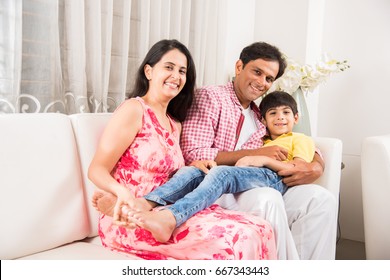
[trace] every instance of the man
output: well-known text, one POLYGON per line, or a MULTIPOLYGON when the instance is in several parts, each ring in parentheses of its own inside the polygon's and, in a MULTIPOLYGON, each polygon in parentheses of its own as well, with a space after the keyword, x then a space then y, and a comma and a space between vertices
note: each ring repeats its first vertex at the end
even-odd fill
MULTIPOLYGON (((284 160, 288 154, 285 149, 275 146, 262 148, 262 138, 267 130, 260 121, 259 112, 254 101, 266 93, 274 81, 282 75, 286 67, 286 63, 279 50, 275 47, 263 42, 256 42, 243 49, 235 66, 235 80, 223 86, 210 86, 199 89, 196 94, 194 102, 189 111, 183 126, 181 141, 181 147, 187 164, 195 160, 215 160, 218 165, 234 165, 238 159, 248 155, 265 155, 280 160, 284 160)), ((236 195, 228 194, 222 196, 217 202, 223 207, 228 209, 249 212, 262 217, 269 221, 275 229, 279 259, 335 259, 337 215, 337 204, 332 194, 327 190, 311 183, 322 174, 324 165, 320 156, 316 154, 312 162, 297 164, 294 168, 280 171, 279 175, 285 177, 284 181, 290 188, 282 197, 280 193, 270 188, 256 188, 236 195)))

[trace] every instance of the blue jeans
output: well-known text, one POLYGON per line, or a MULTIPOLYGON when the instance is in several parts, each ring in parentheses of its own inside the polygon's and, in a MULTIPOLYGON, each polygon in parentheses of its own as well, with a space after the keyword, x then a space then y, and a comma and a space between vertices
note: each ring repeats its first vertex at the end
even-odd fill
POLYGON ((196 213, 212 205, 222 194, 229 193, 239 193, 253 188, 262 187, 270 187, 280 191, 283 195, 288 188, 282 181, 283 178, 271 169, 259 167, 248 167, 218 166, 214 167, 206 174, 198 168, 190 166, 186 166, 178 170, 170 180, 143 197, 150 201, 152 201, 160 205, 164 205, 172 204, 165 208, 170 210, 176 219, 176 227, 178 227, 196 213))

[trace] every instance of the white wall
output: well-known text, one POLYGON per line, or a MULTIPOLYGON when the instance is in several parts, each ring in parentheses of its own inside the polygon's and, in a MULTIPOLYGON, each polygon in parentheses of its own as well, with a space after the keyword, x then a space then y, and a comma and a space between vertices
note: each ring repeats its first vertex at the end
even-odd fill
POLYGON ((387 84, 390 74, 390 0, 326 0, 323 37, 323 48, 337 58, 349 60, 351 68, 344 73, 338 74, 332 77, 327 84, 321 87, 320 92, 318 119, 318 135, 336 137, 343 140, 343 161, 346 166, 342 172, 341 197, 341 211, 340 216, 342 236, 354 240, 364 240, 360 172, 360 158, 362 141, 365 137, 390 133, 390 116, 387 111, 390 104, 390 88, 387 84))
MULTIPOLYGON (((322 56, 322 41, 325 0, 297 0, 293 1, 277 0, 256 0, 256 26, 254 34, 254 39, 271 43, 280 48, 281 51, 298 62, 303 63, 315 63, 322 56)), ((318 90, 314 90, 314 94, 307 96, 308 109, 311 116, 311 120, 312 136, 318 135, 317 134, 318 90)))
POLYGON ((226 83, 226 78, 231 79, 235 73, 235 64, 238 59, 242 49, 253 42, 253 36, 255 25, 255 11, 253 8, 255 5, 255 0, 244 0, 240 1, 234 0, 224 0, 222 3, 226 10, 226 15, 223 16, 223 22, 226 32, 224 39, 225 44, 224 65, 218 65, 221 67, 217 70, 222 73, 222 74, 216 82, 216 84, 222 84, 226 83), (237 16, 237 13, 244 13, 248 15, 244 17, 237 16))

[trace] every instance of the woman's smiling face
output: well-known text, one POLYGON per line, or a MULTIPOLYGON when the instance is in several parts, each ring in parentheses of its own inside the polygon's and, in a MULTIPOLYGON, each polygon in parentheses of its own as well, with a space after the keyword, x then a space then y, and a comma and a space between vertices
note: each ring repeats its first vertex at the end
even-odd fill
POLYGON ((185 55, 177 49, 173 49, 165 54, 156 64, 152 67, 148 65, 145 66, 145 74, 149 81, 150 85, 149 90, 156 90, 160 92, 169 96, 175 96, 181 91, 184 86, 186 82, 187 64, 187 59, 185 55))

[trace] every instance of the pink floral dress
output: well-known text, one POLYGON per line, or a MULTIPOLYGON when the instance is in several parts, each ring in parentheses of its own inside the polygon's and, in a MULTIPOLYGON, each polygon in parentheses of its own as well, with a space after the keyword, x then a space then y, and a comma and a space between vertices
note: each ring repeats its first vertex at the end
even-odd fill
MULTIPOLYGON (((276 259, 276 252, 274 234, 269 223, 258 217, 243 213, 223 209, 217 205, 212 206, 198 213, 175 230, 170 240, 166 243, 160 243, 153 238, 150 232, 141 228, 129 229, 112 224, 112 218, 103 214, 100 218, 99 225, 99 234, 104 246, 116 251, 132 254, 145 259, 224 259, 276 259)), ((171 119, 172 134, 164 129, 159 123, 151 108, 147 106, 141 98, 137 98, 144 107, 143 126, 132 144, 125 152, 117 164, 113 174, 116 180, 131 190, 137 197, 145 195, 168 180, 175 171, 184 165, 184 160, 179 145, 179 132, 175 123, 171 119)))

